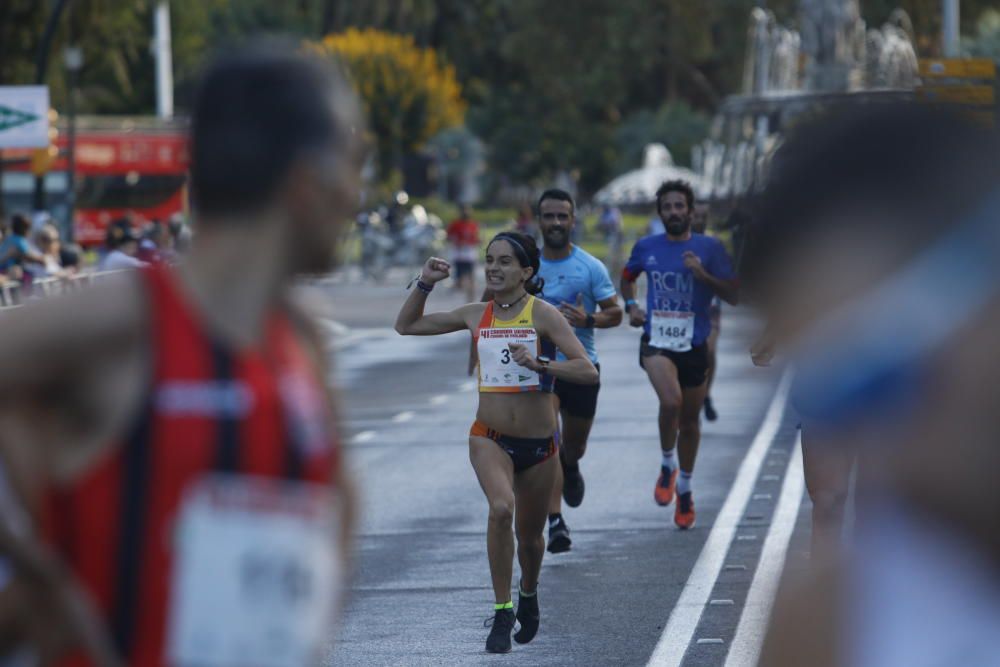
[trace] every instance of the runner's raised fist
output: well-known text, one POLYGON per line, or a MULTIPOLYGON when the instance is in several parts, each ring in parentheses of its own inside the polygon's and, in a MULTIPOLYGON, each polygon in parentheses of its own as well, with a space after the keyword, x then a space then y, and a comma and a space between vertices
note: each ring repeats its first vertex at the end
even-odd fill
POLYGON ((423 266, 421 272, 421 281, 432 284, 450 277, 450 265, 446 260, 435 257, 430 257, 423 266))

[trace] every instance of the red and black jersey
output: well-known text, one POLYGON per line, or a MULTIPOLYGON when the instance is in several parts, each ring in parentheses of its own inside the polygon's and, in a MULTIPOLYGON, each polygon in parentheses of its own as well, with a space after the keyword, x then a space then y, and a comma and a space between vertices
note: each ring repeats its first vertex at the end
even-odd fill
MULTIPOLYGON (((266 343, 260 350, 236 350, 215 340, 199 322, 195 312, 182 299, 169 269, 156 266, 143 271, 152 323, 153 376, 140 414, 128 436, 78 480, 51 492, 46 522, 52 541, 103 612, 119 650, 129 665, 165 666, 164 649, 171 584, 173 531, 184 493, 193 482, 210 473, 234 473, 330 484, 338 452, 333 422, 322 381, 285 313, 276 314, 268 320, 266 343)), ((63 664, 84 666, 88 662, 76 657, 63 664)))

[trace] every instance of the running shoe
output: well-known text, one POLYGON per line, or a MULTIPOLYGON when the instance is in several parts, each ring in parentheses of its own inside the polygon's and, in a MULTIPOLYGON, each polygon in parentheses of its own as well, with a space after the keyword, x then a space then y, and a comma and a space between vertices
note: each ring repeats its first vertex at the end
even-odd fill
POLYGON ((669 506, 673 500, 675 492, 675 486, 679 468, 667 473, 668 469, 661 467, 661 471, 654 489, 654 499, 657 504, 661 506, 669 506))
POLYGON ((569 530, 564 520, 560 517, 555 523, 550 523, 548 537, 548 543, 547 550, 554 554, 569 551, 572 543, 569 534, 569 530))
POLYGON ((508 609, 496 610, 494 619, 489 619, 484 623, 484 627, 492 627, 486 641, 486 651, 492 653, 506 653, 511 651, 511 636, 515 623, 515 615, 513 610, 508 609))
POLYGON ((689 529, 693 527, 695 523, 695 511, 691 491, 682 494, 678 494, 674 520, 678 528, 683 529, 689 529))
POLYGON ((713 404, 711 397, 706 396, 703 406, 705 416, 708 421, 713 422, 717 420, 718 416, 713 404))
POLYGON ((562 494, 567 505, 574 508, 580 506, 584 497, 585 487, 584 480, 577 464, 571 467, 563 463, 564 482, 562 494))
POLYGON ((515 633, 513 637, 516 642, 520 644, 525 644, 531 641, 536 634, 539 626, 540 616, 537 594, 537 589, 535 594, 531 596, 522 596, 519 591, 519 596, 516 614, 516 618, 521 628, 515 633))

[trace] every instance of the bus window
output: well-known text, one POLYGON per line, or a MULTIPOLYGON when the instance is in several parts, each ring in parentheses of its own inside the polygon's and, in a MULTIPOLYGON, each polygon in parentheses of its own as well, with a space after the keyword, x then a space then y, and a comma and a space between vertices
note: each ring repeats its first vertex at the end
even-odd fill
POLYGON ((77 195, 77 207, 81 209, 123 209, 138 210, 156 207, 166 202, 180 191, 186 180, 184 175, 89 175, 81 178, 77 195))

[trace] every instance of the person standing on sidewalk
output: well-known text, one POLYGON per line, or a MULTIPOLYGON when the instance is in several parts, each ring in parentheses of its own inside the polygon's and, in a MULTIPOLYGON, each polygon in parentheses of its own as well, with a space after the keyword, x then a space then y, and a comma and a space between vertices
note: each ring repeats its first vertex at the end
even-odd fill
POLYGON ((473 219, 469 205, 461 204, 459 217, 450 223, 446 231, 448 241, 451 247, 453 263, 455 270, 455 288, 463 291, 468 302, 475 301, 476 290, 475 269, 480 250, 479 223, 473 219))

